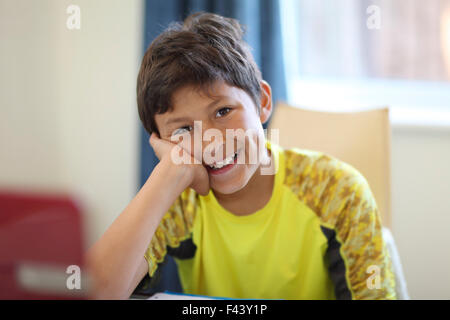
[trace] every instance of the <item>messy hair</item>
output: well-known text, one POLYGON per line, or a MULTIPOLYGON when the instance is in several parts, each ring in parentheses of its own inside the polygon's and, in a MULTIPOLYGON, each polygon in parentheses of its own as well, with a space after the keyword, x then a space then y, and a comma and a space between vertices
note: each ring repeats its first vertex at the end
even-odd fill
POLYGON ((259 113, 260 98, 261 90, 260 83, 262 79, 261 73, 253 58, 248 45, 243 39, 244 29, 237 20, 210 13, 199 12, 190 15, 183 23, 173 23, 153 41, 147 50, 143 58, 137 81, 137 100, 139 116, 148 133, 159 132, 155 122, 155 115, 164 113, 172 110, 172 96, 176 90, 187 85, 198 87, 206 93, 210 92, 210 87, 217 81, 223 81, 227 84, 244 90, 252 99, 259 113))

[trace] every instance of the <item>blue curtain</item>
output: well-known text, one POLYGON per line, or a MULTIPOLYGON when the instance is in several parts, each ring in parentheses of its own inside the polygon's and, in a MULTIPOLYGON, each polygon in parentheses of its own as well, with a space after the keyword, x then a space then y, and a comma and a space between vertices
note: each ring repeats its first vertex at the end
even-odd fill
MULTIPOLYGON (((245 25, 247 30, 245 39, 252 48, 252 52, 265 80, 271 85, 274 103, 281 100, 286 100, 286 93, 281 34, 279 0, 145 0, 144 50, 148 47, 154 38, 158 35, 173 21, 183 21, 190 13, 201 11, 216 13, 224 16, 238 19, 241 24, 245 25)), ((148 142, 150 135, 141 127, 140 183, 141 187, 150 175, 158 160, 148 142)), ((160 284, 154 291, 167 290, 182 291, 176 273, 176 267, 172 259, 168 258, 163 268, 160 284)))

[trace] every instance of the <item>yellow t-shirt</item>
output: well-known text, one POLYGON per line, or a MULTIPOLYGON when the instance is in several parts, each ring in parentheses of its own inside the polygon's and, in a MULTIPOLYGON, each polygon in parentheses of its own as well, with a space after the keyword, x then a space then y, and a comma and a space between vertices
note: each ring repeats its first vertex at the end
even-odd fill
POLYGON ((235 216, 219 204, 211 190, 207 196, 201 196, 191 189, 186 189, 175 202, 163 218, 145 254, 149 267, 149 276, 153 275, 167 253, 175 257, 184 293, 234 298, 278 299, 395 299, 395 282, 389 255, 382 237, 380 217, 373 196, 365 179, 356 169, 334 158, 318 152, 296 149, 286 150, 268 141, 266 146, 274 153, 276 171, 272 196, 264 208, 246 216, 235 216))

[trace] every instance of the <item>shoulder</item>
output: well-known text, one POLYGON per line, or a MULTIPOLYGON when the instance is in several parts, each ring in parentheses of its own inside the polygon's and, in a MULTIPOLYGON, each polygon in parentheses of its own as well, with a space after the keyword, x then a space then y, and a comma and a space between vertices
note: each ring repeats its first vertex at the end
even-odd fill
POLYGON ((198 195, 192 188, 188 188, 179 195, 163 217, 160 223, 161 230, 156 230, 162 232, 166 232, 174 242, 170 244, 173 246, 177 246, 179 239, 183 239, 189 236, 192 231, 198 203, 198 195))
POLYGON ((190 188, 186 188, 181 194, 177 200, 178 201, 180 206, 183 210, 184 211, 191 211, 195 210, 195 209, 198 204, 199 198, 199 194, 194 190, 190 188))
POLYGON ((368 187, 367 179, 355 168, 349 164, 330 155, 317 151, 294 148, 283 150, 285 170, 285 176, 284 183, 289 186, 294 188, 300 185, 309 188, 314 188, 318 190, 332 191, 334 187, 338 187, 339 190, 358 187, 359 186, 368 187))
POLYGON ((334 225, 338 217, 345 209, 349 210, 353 207, 364 205, 372 208, 376 205, 368 183, 364 176, 355 168, 349 164, 334 157, 321 152, 294 148, 283 150, 284 156, 285 173, 284 184, 290 188, 295 194, 299 200, 305 203, 320 217, 323 222, 334 225))

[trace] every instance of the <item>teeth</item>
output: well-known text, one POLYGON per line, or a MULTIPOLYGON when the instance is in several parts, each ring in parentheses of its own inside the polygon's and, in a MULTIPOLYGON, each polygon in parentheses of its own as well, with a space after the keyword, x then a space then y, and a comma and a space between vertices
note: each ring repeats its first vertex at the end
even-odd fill
POLYGON ((215 169, 219 169, 234 162, 234 159, 236 155, 236 153, 226 159, 222 162, 218 162, 214 165, 211 165, 211 167, 215 169))

